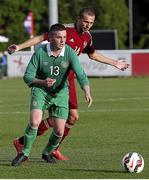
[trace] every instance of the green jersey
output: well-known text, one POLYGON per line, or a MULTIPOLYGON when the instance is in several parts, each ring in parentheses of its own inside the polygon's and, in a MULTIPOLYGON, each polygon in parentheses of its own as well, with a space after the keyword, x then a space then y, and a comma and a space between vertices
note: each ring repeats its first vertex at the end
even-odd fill
POLYGON ((81 86, 82 87, 89 84, 88 78, 87 77, 80 63, 77 55, 72 48, 67 45, 66 44, 62 50, 62 51, 58 57, 55 57, 50 54, 50 44, 48 44, 41 47, 33 54, 33 55, 27 67, 24 77, 25 82, 30 86, 32 86, 32 81, 35 79, 45 79, 48 77, 54 79, 56 79, 56 83, 51 87, 49 88, 41 87, 42 89, 48 93, 56 93, 68 85, 67 79, 69 72, 70 69, 73 69, 79 82, 81 86))
POLYGON ((33 109, 40 109, 45 110, 47 109, 51 111, 51 116, 55 118, 58 118, 67 119, 68 115, 68 100, 69 96, 68 89, 68 84, 67 79, 70 69, 73 69, 81 86, 82 87, 89 84, 89 83, 88 79, 82 67, 79 62, 78 57, 73 49, 66 45, 63 48, 59 56, 57 57, 53 56, 50 49, 50 44, 48 44, 41 47, 33 54, 33 55, 27 67, 26 71, 24 75, 24 81, 26 82, 28 86, 32 87, 31 98, 31 104, 30 108, 33 109), (39 86, 32 84, 32 80, 39 79, 44 80, 48 77, 53 79, 57 79, 53 86, 49 87, 45 87, 39 86))

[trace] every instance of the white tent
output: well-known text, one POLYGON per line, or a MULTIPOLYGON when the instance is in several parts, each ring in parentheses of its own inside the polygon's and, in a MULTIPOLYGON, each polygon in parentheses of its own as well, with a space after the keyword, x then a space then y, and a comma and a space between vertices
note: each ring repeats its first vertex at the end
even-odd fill
POLYGON ((8 42, 9 40, 7 37, 3 36, 0 35, 0 43, 3 42, 8 42))

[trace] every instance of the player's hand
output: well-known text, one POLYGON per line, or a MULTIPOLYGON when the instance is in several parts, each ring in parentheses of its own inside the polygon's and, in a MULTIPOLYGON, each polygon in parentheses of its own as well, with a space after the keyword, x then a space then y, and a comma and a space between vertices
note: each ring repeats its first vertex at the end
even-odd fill
POLYGON ((46 81, 45 79, 47 87, 49 87, 53 86, 53 85, 56 81, 56 79, 48 78, 46 78, 46 81))
POLYGON ((86 93, 85 96, 86 100, 88 103, 88 107, 89 109, 92 104, 92 100, 93 101, 91 96, 90 93, 86 93))
POLYGON ((53 85, 56 81, 56 79, 48 78, 46 78, 45 81, 46 87, 50 87, 53 86, 53 85))
POLYGON ((7 48, 9 49, 7 49, 9 54, 13 54, 14 52, 19 51, 19 46, 18 46, 14 44, 11 45, 7 48))
POLYGON ((74 49, 77 54, 78 56, 80 52, 80 47, 76 46, 75 49, 74 49))
POLYGON ((123 71, 127 69, 129 66, 129 65, 126 61, 122 60, 117 60, 119 61, 116 61, 115 67, 116 67, 121 70, 123 71))

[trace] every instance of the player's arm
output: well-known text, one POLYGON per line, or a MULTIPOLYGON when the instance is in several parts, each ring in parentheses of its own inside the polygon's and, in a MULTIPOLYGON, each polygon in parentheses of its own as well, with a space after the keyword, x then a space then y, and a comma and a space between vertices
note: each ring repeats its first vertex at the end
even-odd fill
POLYGON ((10 45, 8 48, 8 53, 11 54, 22 49, 33 46, 43 41, 44 41, 44 35, 38 35, 40 36, 36 36, 30 39, 29 39, 26 41, 22 43, 17 45, 15 44, 10 45))
POLYGON ((39 52, 40 54, 39 50, 38 52, 36 51, 32 56, 30 61, 27 67, 23 78, 25 82, 29 87, 33 86, 40 87, 49 87, 53 86, 53 85, 56 81, 57 80, 48 77, 45 79, 37 79, 36 76, 36 72, 38 71, 38 67, 40 63, 39 52))
POLYGON ((53 86, 53 85, 56 81, 57 80, 48 77, 45 79, 37 79, 36 77, 36 73, 38 69, 38 67, 40 63, 40 59, 39 58, 38 59, 39 55, 38 56, 39 52, 35 52, 32 56, 32 57, 27 67, 23 78, 25 82, 29 87, 33 86, 40 87, 49 87, 53 86))
POLYGON ((92 100, 93 102, 90 91, 90 86, 88 85, 85 86, 83 86, 83 88, 86 100, 88 103, 88 109, 92 104, 92 100))
POLYGON ((83 69, 83 68, 79 61, 78 57, 75 52, 73 52, 71 58, 71 66, 76 75, 78 81, 80 85, 84 92, 85 96, 86 99, 88 103, 88 107, 90 107, 92 103, 92 99, 90 91, 89 81, 87 76, 83 69))
POLYGON ((123 71, 129 67, 129 65, 126 61, 122 60, 116 60, 109 58, 105 56, 100 53, 97 53, 96 51, 92 54, 88 54, 89 58, 98 62, 100 62, 106 64, 111 65, 123 71))

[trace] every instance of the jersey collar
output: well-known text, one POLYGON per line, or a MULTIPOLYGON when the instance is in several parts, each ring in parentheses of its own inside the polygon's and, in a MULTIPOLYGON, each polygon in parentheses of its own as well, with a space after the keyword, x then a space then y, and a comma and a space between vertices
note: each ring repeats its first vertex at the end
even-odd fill
MULTIPOLYGON (((51 42, 47 43, 47 51, 49 56, 53 56, 53 54, 50 47, 50 43, 51 42)), ((63 56, 64 56, 65 48, 65 46, 64 46, 61 51, 59 55, 58 56, 58 57, 63 56)))

